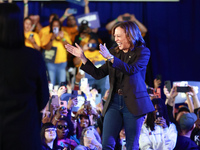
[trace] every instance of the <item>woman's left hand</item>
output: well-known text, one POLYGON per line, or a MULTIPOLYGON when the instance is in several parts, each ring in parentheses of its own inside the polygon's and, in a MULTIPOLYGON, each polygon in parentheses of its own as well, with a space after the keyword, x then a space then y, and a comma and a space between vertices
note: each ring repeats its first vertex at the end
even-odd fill
POLYGON ((108 59, 112 56, 107 48, 105 42, 103 46, 102 44, 99 45, 100 51, 99 51, 102 56, 107 59, 108 59))

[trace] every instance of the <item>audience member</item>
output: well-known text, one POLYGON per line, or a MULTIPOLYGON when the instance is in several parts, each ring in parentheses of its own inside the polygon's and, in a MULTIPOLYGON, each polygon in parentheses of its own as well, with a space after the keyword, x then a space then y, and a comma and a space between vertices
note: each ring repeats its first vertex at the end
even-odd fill
POLYGON ((48 69, 49 77, 50 75, 50 80, 53 85, 56 85, 56 83, 66 82, 66 75, 67 57, 67 53, 64 47, 65 44, 71 43, 71 41, 67 33, 63 31, 61 31, 61 26, 62 28, 61 22, 58 20, 60 19, 53 19, 50 25, 50 33, 45 35, 45 43, 47 44, 42 43, 45 45, 45 55, 47 55, 49 50, 52 55, 52 51, 54 55, 53 54, 52 58, 47 60, 46 63, 48 69))
POLYGON ((47 123, 43 124, 43 125, 41 129, 41 136, 42 146, 42 150, 63 150, 63 148, 62 147, 57 145, 57 141, 58 139, 57 137, 56 128, 53 124, 49 122, 50 123, 47 123))
POLYGON ((141 130, 139 142, 140 148, 142 150, 150 149, 157 150, 162 150, 166 149, 171 150, 175 147, 176 143, 177 136, 177 132, 175 124, 171 123, 168 117, 167 110, 163 99, 153 99, 152 102, 155 108, 155 111, 147 114, 147 117, 143 125, 141 130))
MULTIPOLYGON (((110 30, 114 27, 113 26, 121 22, 126 21, 130 21, 135 22, 138 26, 142 36, 143 37, 146 35, 147 29, 139 20, 137 20, 134 14, 125 13, 125 14, 120 15, 115 19, 111 21, 108 23, 107 24, 105 27, 110 33, 112 31, 110 30)), ((115 40, 114 42, 114 38, 115 37, 111 36, 111 41, 110 45, 111 47, 115 47, 116 45, 115 40)))
POLYGON ((180 131, 177 139, 176 148, 175 146, 174 150, 192 150, 190 149, 199 150, 200 148, 200 147, 198 147, 195 143, 195 142, 190 139, 191 133, 194 128, 195 124, 196 119, 197 121, 197 117, 194 113, 182 112, 181 111, 181 115, 179 119, 178 120, 179 125, 181 130, 180 131))
POLYGON ((101 139, 98 133, 94 128, 90 126, 91 127, 88 127, 84 128, 82 132, 80 145, 79 145, 74 149, 77 150, 92 150, 96 149, 98 150, 102 150, 101 139))
POLYGON ((77 143, 73 140, 69 139, 71 138, 69 137, 73 135, 73 125, 70 119, 66 117, 63 117, 62 119, 61 117, 57 123, 57 127, 56 125, 58 137, 58 145, 64 147, 62 148, 74 149, 77 145, 77 143))
POLYGON ((32 21, 29 17, 25 17, 27 18, 24 18, 24 30, 25 42, 25 46, 33 48, 39 51, 41 50, 41 46, 40 48, 41 45, 39 35, 35 32, 31 31, 32 27, 32 21))
POLYGON ((15 4, 1 3, 0 8, 0 59, 2 63, 0 67, 2 71, 0 75, 0 86, 1 90, 0 95, 1 96, 0 105, 0 149, 6 150, 11 149, 26 150, 27 148, 30 150, 40 150, 41 148, 40 132, 41 126, 41 121, 40 112, 45 106, 49 99, 49 95, 45 64, 43 59, 41 53, 31 48, 25 47, 24 42, 23 23, 20 17, 20 11, 19 7, 15 4))

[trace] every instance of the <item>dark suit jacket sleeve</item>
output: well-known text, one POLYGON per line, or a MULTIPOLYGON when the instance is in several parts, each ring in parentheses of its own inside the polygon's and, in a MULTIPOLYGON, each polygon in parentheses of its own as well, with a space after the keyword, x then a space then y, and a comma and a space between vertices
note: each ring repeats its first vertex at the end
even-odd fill
POLYGON ((88 58, 87 61, 85 65, 83 64, 82 63, 81 69, 85 71, 85 72, 89 74, 94 78, 98 80, 99 79, 104 78, 107 74, 108 76, 108 63, 110 62, 107 62, 99 68, 96 68, 93 64, 88 58))
POLYGON ((46 67, 45 63, 41 54, 39 54, 38 57, 37 61, 38 61, 39 68, 38 72, 39 71, 37 82, 37 101, 38 107, 40 111, 45 107, 49 99, 49 93, 48 84, 46 72, 46 67))
POLYGON ((135 55, 137 55, 137 60, 134 61, 134 63, 128 64, 120 60, 119 58, 115 57, 114 56, 114 61, 112 66, 117 69, 118 69, 123 72, 123 73, 128 75, 132 75, 138 72, 139 72, 145 68, 146 68, 147 65, 150 57, 150 50, 147 48, 143 48, 138 50, 135 52, 135 55))

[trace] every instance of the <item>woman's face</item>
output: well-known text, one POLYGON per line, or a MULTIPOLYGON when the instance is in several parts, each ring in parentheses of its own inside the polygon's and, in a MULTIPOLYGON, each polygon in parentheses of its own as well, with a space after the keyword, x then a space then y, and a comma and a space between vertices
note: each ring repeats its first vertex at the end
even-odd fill
POLYGON ((57 125, 57 134, 59 139, 63 139, 67 136, 68 130, 68 126, 66 121, 62 120, 58 122, 57 125))
POLYGON ((83 128, 85 128, 89 126, 89 119, 87 117, 83 116, 82 117, 80 120, 80 126, 83 128))
POLYGON ((67 26, 72 27, 76 26, 76 21, 74 16, 69 16, 67 19, 67 26))
POLYGON ((46 143, 48 143, 54 140, 55 140, 56 136, 56 128, 49 128, 45 129, 45 136, 44 134, 45 138, 46 143))
POLYGON ((30 19, 26 19, 24 22, 24 31, 27 32, 31 31, 32 25, 32 21, 30 19))
POLYGON ((52 25, 52 27, 53 29, 57 27, 58 28, 60 29, 60 25, 58 21, 54 21, 52 25))
POLYGON ((127 37, 125 33, 124 29, 120 28, 122 27, 117 27, 114 32, 114 35, 115 41, 119 47, 120 50, 126 50, 124 51, 129 50, 130 46, 130 42, 127 37))

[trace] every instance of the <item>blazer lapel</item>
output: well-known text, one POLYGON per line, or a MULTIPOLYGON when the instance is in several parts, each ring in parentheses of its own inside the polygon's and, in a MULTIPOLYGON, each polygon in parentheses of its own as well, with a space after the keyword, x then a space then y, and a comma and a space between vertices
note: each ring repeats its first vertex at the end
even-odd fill
POLYGON ((125 63, 129 63, 130 60, 133 59, 135 52, 133 51, 129 51, 128 54, 129 52, 128 57, 125 61, 125 63))

